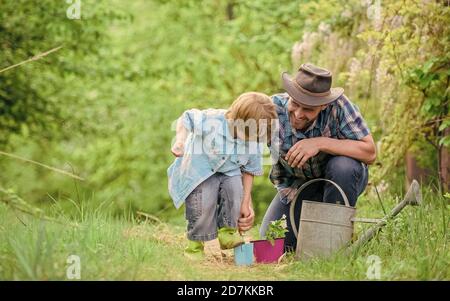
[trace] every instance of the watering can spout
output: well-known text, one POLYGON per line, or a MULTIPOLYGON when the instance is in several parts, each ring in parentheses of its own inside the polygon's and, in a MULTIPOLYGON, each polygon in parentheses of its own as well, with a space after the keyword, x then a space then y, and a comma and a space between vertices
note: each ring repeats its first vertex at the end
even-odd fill
POLYGON ((375 225, 367 230, 360 238, 347 249, 347 252, 350 252, 356 249, 372 239, 378 232, 381 228, 387 224, 387 220, 395 217, 403 209, 408 205, 416 206, 422 204, 422 197, 419 183, 415 180, 413 180, 406 194, 404 199, 392 210, 390 214, 386 216, 382 219, 375 225))
POLYGON ((413 180, 406 194, 405 199, 408 204, 413 206, 420 205, 422 202, 422 197, 419 183, 415 180, 413 180))
POLYGON ((405 196, 404 200, 397 205, 391 212, 389 218, 392 218, 396 216, 405 206, 409 205, 416 206, 421 204, 422 202, 422 197, 419 183, 415 180, 413 180, 405 196))

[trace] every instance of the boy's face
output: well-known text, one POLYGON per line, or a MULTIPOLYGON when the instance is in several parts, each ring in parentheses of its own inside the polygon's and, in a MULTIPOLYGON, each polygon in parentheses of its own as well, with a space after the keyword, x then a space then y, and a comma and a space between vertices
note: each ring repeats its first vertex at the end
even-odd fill
POLYGON ((292 127, 296 129, 301 130, 305 129, 311 125, 318 116, 321 111, 327 107, 327 105, 315 106, 310 106, 304 105, 294 101, 290 96, 289 98, 288 107, 289 119, 292 127))

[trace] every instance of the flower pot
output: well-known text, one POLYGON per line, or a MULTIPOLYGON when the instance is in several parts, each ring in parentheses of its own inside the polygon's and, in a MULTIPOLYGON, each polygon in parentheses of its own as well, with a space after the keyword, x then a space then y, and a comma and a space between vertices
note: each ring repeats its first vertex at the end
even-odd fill
POLYGON ((258 263, 272 263, 277 262, 284 252, 284 238, 280 238, 274 240, 274 245, 272 245, 270 241, 266 240, 261 240, 253 241, 253 249, 255 257, 255 261, 258 263))
POLYGON ((246 243, 241 245, 234 248, 234 256, 235 264, 238 265, 251 265, 253 262, 253 243, 246 243))

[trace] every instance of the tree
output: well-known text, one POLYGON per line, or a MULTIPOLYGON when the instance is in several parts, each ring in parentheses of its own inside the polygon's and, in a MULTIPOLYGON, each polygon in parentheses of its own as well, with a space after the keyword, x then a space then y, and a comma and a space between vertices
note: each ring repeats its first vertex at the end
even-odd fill
POLYGON ((81 19, 69 19, 67 13, 71 6, 64 1, 29 1, 21 0, 19 1, 2 1, 0 13, 0 69, 4 68, 29 58, 37 54, 61 45, 63 49, 58 53, 47 57, 39 61, 0 73, 0 146, 5 147, 13 134, 21 134, 31 137, 38 133, 41 139, 64 134, 64 124, 72 112, 66 110, 69 105, 72 109, 81 91, 71 91, 71 97, 62 97, 78 77, 82 77, 93 72, 99 74, 99 70, 91 67, 98 58, 102 43, 107 40, 106 28, 114 20, 123 16, 112 11, 107 4, 89 0, 83 2, 81 19))

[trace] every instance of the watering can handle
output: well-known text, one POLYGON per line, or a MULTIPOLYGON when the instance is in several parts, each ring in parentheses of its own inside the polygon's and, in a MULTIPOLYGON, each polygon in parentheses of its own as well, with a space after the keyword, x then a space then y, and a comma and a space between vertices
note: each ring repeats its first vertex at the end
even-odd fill
POLYGON ((296 236, 297 238, 298 234, 297 228, 295 224, 294 215, 295 204, 301 192, 308 186, 313 183, 320 181, 325 181, 330 183, 334 185, 340 193, 343 199, 346 206, 350 208, 350 205, 348 199, 346 195, 340 186, 334 182, 328 179, 320 178, 316 178, 318 179, 313 179, 301 185, 296 194, 290 205, 290 221, 295 238, 296 236))

